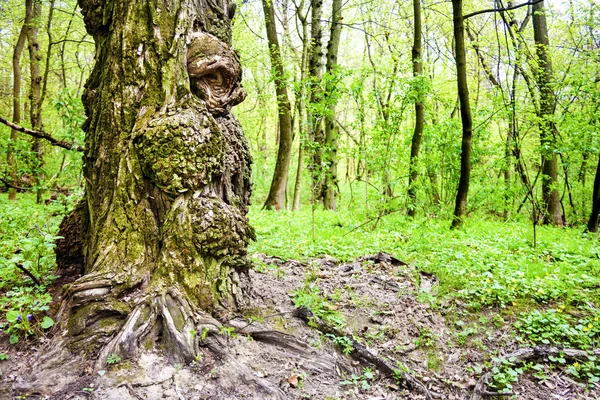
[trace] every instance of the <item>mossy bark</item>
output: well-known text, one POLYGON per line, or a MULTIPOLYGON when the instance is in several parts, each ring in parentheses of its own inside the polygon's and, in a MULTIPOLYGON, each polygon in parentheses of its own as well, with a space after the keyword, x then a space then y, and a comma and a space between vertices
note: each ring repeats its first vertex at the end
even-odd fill
POLYGON ((218 323, 211 315, 216 310, 235 306, 238 273, 247 268, 246 247, 253 234, 246 217, 250 194, 250 155, 240 125, 230 113, 231 107, 244 99, 245 93, 241 87, 241 71, 237 55, 231 48, 230 20, 234 9, 227 0, 151 0, 128 2, 113 0, 79 0, 87 29, 96 41, 96 64, 87 83, 83 98, 88 119, 85 124, 86 144, 84 168, 86 191, 83 207, 79 210, 82 221, 82 241, 85 275, 63 289, 64 300, 58 316, 65 344, 70 350, 96 356, 100 367, 111 352, 132 357, 139 348, 156 346, 165 349, 174 359, 189 360, 196 354, 200 339, 194 332, 217 331, 218 323))

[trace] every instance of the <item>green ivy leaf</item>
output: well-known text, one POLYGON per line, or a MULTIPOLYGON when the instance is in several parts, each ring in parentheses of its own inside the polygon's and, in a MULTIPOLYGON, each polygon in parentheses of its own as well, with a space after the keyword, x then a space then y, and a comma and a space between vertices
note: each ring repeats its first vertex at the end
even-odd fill
POLYGON ((17 322, 18 316, 19 316, 19 312, 15 311, 8 311, 6 315, 6 320, 7 318, 8 322, 13 323, 17 322))
POLYGON ((54 321, 49 317, 45 315, 40 325, 43 329, 48 329, 54 325, 54 321))
POLYGON ((10 341, 9 339, 10 344, 14 344, 18 343, 19 339, 18 335, 14 333, 10 335, 10 341))

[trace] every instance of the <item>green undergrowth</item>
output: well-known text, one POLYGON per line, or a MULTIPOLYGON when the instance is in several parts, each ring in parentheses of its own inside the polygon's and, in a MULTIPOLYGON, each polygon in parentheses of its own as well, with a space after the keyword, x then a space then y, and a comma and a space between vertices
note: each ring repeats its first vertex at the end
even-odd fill
MULTIPOLYGON (((430 302, 435 308, 455 299, 474 315, 482 309, 498 310, 513 316, 515 337, 524 344, 554 344, 585 349, 598 347, 600 332, 598 302, 600 287, 600 238, 595 234, 583 233, 583 227, 569 228, 538 227, 536 247, 532 243, 533 235, 531 225, 525 221, 505 221, 472 217, 461 230, 449 230, 450 221, 446 219, 408 218, 396 212, 380 219, 374 230, 375 220, 365 224, 365 213, 346 211, 331 212, 315 210, 314 227, 310 210, 295 212, 274 212, 251 209, 250 219, 257 232, 257 241, 251 245, 250 251, 291 259, 305 260, 327 254, 345 263, 363 255, 385 251, 412 265, 418 270, 433 273, 440 279, 439 294, 422 296, 421 300, 430 302)), ((459 333, 466 328, 457 327, 459 333)))
POLYGON ((0 283, 0 329, 10 337, 10 342, 14 344, 27 337, 40 335, 44 330, 50 328, 54 322, 47 314, 52 297, 47 293, 47 288, 57 277, 55 273, 56 265, 54 251, 59 225, 63 217, 72 207, 78 196, 66 197, 62 196, 48 204, 36 204, 32 194, 19 194, 16 202, 8 200, 6 194, 0 194, 0 283))
POLYGON ((449 230, 449 220, 431 219, 408 219, 399 213, 391 214, 381 219, 373 231, 374 222, 364 225, 365 217, 359 213, 315 211, 314 240, 310 210, 298 212, 271 212, 251 209, 250 219, 257 232, 257 241, 251 245, 250 251, 291 259, 304 260, 326 254, 343 261, 350 261, 362 255, 383 251, 388 252, 421 270, 436 274, 440 280, 440 294, 456 296, 466 299, 471 307, 519 305, 527 303, 550 304, 561 303, 576 306, 592 301, 595 305, 600 287, 600 238, 594 234, 584 234, 581 228, 538 227, 537 247, 532 245, 532 228, 525 222, 505 222, 486 219, 471 219, 461 230, 449 230))

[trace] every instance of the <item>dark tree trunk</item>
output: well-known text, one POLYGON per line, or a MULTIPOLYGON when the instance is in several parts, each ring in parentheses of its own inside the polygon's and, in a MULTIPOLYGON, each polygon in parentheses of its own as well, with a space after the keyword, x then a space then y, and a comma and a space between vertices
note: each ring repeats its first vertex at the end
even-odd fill
POLYGON ((600 157, 599 159, 595 176, 594 183, 592 201, 592 212, 589 220, 587 226, 588 231, 593 232, 598 232, 599 221, 600 209, 600 157))
MULTIPOLYGON (((84 171, 86 189, 82 213, 82 241, 85 275, 63 289, 64 299, 57 317, 56 349, 66 349, 95 361, 97 369, 103 367, 109 354, 115 353, 125 357, 135 356, 140 348, 162 348, 174 360, 191 360, 198 353, 201 337, 194 332, 218 333, 219 323, 211 315, 234 307, 239 293, 239 272, 247 269, 246 246, 253 233, 245 216, 250 196, 250 156, 240 125, 230 112, 231 107, 244 99, 239 61, 231 46, 230 18, 233 10, 228 1, 186 0, 105 1, 79 0, 87 29, 96 41, 96 63, 87 84, 83 99, 86 109, 84 171)), ((55 351, 45 357, 56 357, 55 351)))
MULTIPOLYGON (((13 51, 12 61, 13 73, 13 117, 12 119, 15 124, 20 124, 21 118, 21 67, 20 62, 22 53, 25 45, 25 41, 27 37, 27 31, 31 22, 33 13, 33 0, 26 0, 25 5, 26 10, 25 17, 21 30, 13 51)), ((7 164, 9 169, 10 179, 13 186, 17 186, 17 166, 14 151, 16 142, 18 138, 18 131, 12 128, 7 151, 7 164)), ((16 200, 16 188, 10 186, 8 196, 8 200, 16 200)))
POLYGON ((414 20, 414 37, 412 51, 413 75, 419 86, 417 97, 415 103, 415 123, 413 136, 411 144, 411 150, 409 166, 410 171, 409 175, 408 192, 408 215, 414 218, 416 211, 416 189, 415 184, 418 177, 417 163, 424 126, 424 106, 420 79, 423 75, 422 52, 422 30, 421 7, 421 0, 413 0, 414 20))
POLYGON ((309 134, 312 142, 311 151, 311 166, 313 185, 313 198, 319 201, 323 199, 322 184, 322 155, 324 143, 324 134, 322 126, 323 120, 323 114, 319 111, 323 100, 323 91, 321 87, 322 71, 322 28, 321 24, 323 0, 310 0, 311 8, 311 33, 308 62, 309 97, 309 101, 307 109, 307 119, 310 131, 309 134))
POLYGON ((285 75, 277 33, 275 22, 275 12, 272 0, 263 0, 263 6, 265 18, 265 23, 270 52, 270 56, 277 98, 279 129, 279 141, 277 159, 270 189, 268 196, 264 205, 265 209, 273 209, 280 210, 286 208, 286 196, 287 184, 293 137, 293 127, 291 113, 291 107, 286 86, 285 75))
POLYGON ((333 0, 332 6, 331 31, 327 54, 326 67, 326 71, 329 75, 328 84, 326 88, 327 104, 328 110, 325 120, 325 143, 323 152, 325 164, 327 167, 323 182, 323 200, 324 208, 330 210, 336 210, 336 199, 338 188, 337 169, 338 131, 335 125, 336 118, 337 88, 336 70, 338 66, 338 56, 342 24, 342 0, 333 0))
POLYGON ((461 161, 460 176, 455 205, 454 217, 452 223, 453 228, 458 227, 461 225, 466 214, 466 206, 469 187, 471 167, 471 162, 470 158, 472 142, 472 120, 468 88, 465 43, 464 37, 465 33, 464 22, 462 11, 462 0, 452 0, 453 12, 454 31, 455 45, 455 53, 457 69, 457 77, 458 93, 460 104, 460 110, 462 125, 462 140, 461 161))
POLYGON ((558 180, 558 163, 556 150, 555 127, 553 119, 556 101, 552 85, 552 77, 553 71, 549 51, 549 40, 545 12, 544 1, 533 5, 533 25, 536 48, 537 63, 535 75, 539 91, 539 123, 542 159, 542 187, 544 222, 559 226, 563 226, 563 220, 559 194, 557 186, 558 180))

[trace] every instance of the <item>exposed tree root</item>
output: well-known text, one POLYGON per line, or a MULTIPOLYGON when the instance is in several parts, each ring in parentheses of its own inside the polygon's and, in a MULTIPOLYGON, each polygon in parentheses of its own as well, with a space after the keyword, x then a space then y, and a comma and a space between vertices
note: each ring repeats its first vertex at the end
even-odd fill
POLYGON ((363 345, 358 342, 351 336, 347 335, 335 327, 331 326, 314 315, 311 310, 305 307, 301 307, 297 309, 296 316, 300 318, 305 322, 311 326, 315 326, 320 331, 325 334, 332 334, 338 337, 343 337, 352 344, 352 349, 349 355, 359 361, 373 365, 382 373, 388 377, 400 380, 403 385, 411 390, 417 390, 424 394, 427 400, 432 400, 432 397, 425 385, 406 371, 402 371, 392 365, 382 358, 377 356, 372 353, 363 345))
MULTIPOLYGON (((550 356, 556 357, 560 356, 569 361, 585 361, 590 356, 600 356, 600 350, 586 351, 568 348, 561 348, 554 346, 537 346, 519 349, 503 357, 498 359, 492 364, 492 368, 500 365, 503 361, 508 360, 515 364, 533 360, 545 359, 550 356)), ((488 373, 483 374, 477 383, 471 396, 471 400, 478 400, 487 397, 509 397, 515 395, 511 392, 492 392, 485 389, 492 375, 491 371, 486 372, 488 373)))

